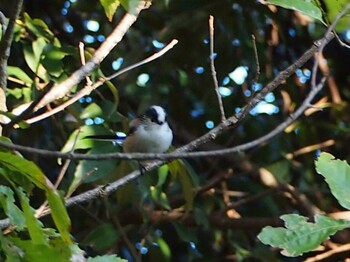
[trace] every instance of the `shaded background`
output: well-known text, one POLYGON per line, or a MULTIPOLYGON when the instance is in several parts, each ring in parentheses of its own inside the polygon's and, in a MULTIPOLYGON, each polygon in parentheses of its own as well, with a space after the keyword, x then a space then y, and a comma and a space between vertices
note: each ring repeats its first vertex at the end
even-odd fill
MULTIPOLYGON (((175 162, 123 188, 107 199, 98 199, 82 206, 69 210, 73 225, 72 233, 82 245, 97 254, 112 252, 131 260, 130 244, 141 254, 144 261, 229 261, 269 261, 288 260, 258 241, 256 235, 264 225, 279 224, 278 216, 287 213, 297 213, 308 216, 317 208, 326 213, 342 211, 323 180, 314 170, 314 160, 321 149, 349 161, 349 95, 350 51, 334 40, 326 48, 324 54, 330 74, 329 82, 315 100, 323 111, 308 112, 283 133, 267 143, 246 152, 219 158, 207 158, 175 162), (306 202, 299 199, 300 195, 306 197, 306 202)), ((24 129, 12 131, 11 138, 15 143, 54 150, 70 150, 78 129, 95 134, 105 134, 117 131, 127 133, 127 121, 154 103, 166 107, 175 134, 174 147, 186 144, 207 132, 221 121, 210 70, 208 16, 213 15, 215 19, 215 64, 226 115, 231 116, 242 108, 253 94, 259 90, 306 51, 325 31, 325 26, 289 10, 263 5, 256 1, 218 1, 156 1, 143 12, 121 42, 90 77, 93 81, 103 75, 107 76, 156 52, 175 37, 179 42, 172 50, 157 60, 122 75, 59 114, 24 129), (258 73, 252 36, 255 35, 260 69, 258 73)), ((25 84, 10 80, 8 86, 8 106, 10 110, 36 97, 47 83, 60 81, 80 66, 77 44, 84 41, 87 59, 117 24, 125 11, 120 7, 111 22, 107 19, 99 2, 90 0, 60 1, 28 0, 24 2, 23 25, 17 28, 9 65, 21 68, 32 81, 25 84), (39 38, 48 44, 43 50, 37 65, 43 66, 45 72, 41 74, 29 66, 39 38)), ((241 125, 220 137, 212 144, 204 145, 202 149, 226 148, 247 142, 266 134, 285 119, 303 100, 308 92, 313 61, 309 61, 275 91, 258 104, 241 125)), ((98 185, 117 179, 135 168, 134 163, 81 161, 70 165, 60 189, 66 193, 72 182, 80 184, 75 194, 98 185)), ((84 139, 84 134, 79 138, 75 148, 87 154, 121 150, 120 146, 84 139)), ((39 158, 26 155, 40 166, 50 179, 55 180, 61 168, 56 160, 39 158)), ((346 1, 320 1, 327 15, 340 12, 346 1)), ((340 38, 345 42, 350 43, 349 17, 338 29, 340 38)), ((350 236, 345 232, 335 238, 335 242, 348 242, 350 236)), ((6 15, 10 1, 5 1, 1 8, 6 15)), ((42 198, 34 194, 33 203, 39 205, 42 198)), ((10 76, 21 77, 10 70, 10 76)))

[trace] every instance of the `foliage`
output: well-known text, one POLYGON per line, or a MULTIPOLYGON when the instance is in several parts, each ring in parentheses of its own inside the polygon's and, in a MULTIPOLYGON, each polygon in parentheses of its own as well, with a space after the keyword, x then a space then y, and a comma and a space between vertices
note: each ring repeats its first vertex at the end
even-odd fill
MULTIPOLYGON (((282 253, 287 256, 299 256, 306 252, 311 251, 315 249, 330 236, 343 229, 350 227, 350 221, 335 219, 321 215, 315 215, 315 224, 306 222, 307 218, 294 214, 280 216, 285 223, 286 228, 279 228, 265 227, 257 237, 265 244, 266 244, 283 249, 282 253)), ((328 153, 322 153, 316 163, 316 169, 318 173, 324 176, 330 188, 332 193, 343 207, 349 209, 348 199, 349 197, 349 193, 348 189, 350 185, 349 173, 350 167, 346 162, 334 159, 332 155, 328 153)))
MULTIPOLYGON (((1 218, 8 218, 14 227, 6 228, 0 236, 1 258, 10 261, 68 261, 75 257, 92 261, 162 261, 235 260, 280 261, 286 259, 256 240, 256 232, 268 225, 259 236, 263 242, 284 249, 284 254, 295 256, 313 250, 329 236, 350 225, 347 220, 331 219, 331 214, 348 208, 346 187, 348 164, 323 153, 316 163, 316 171, 323 176, 340 205, 334 199, 320 177, 315 175, 313 159, 316 151, 325 148, 341 159, 349 159, 349 98, 349 51, 333 39, 325 49, 324 56, 327 61, 318 73, 317 82, 322 73, 329 75, 326 86, 315 99, 315 106, 311 107, 282 134, 249 151, 227 156, 172 161, 134 181, 125 185, 109 196, 103 194, 103 186, 122 178, 137 168, 136 161, 81 161, 57 159, 0 149, 0 172, 2 178, 0 190, 1 218), (83 193, 101 185, 101 197, 65 209, 62 199, 83 193), (50 217, 37 218, 38 208, 47 201, 52 213, 50 217), (308 209, 320 209, 325 215, 315 216, 314 222, 307 222, 307 217, 314 217, 308 209), (281 216, 287 225, 284 229, 276 219, 287 212, 299 214, 281 216)), ((175 136, 172 149, 188 143, 206 133, 221 122, 210 69, 208 17, 213 14, 215 30, 214 55, 219 88, 227 117, 239 112, 245 104, 280 72, 302 55, 326 30, 348 1, 318 0, 272 1, 221 1, 171 0, 153 1, 149 9, 143 10, 117 46, 89 76, 51 104, 25 115, 14 128, 5 125, 1 141, 63 152, 80 152, 89 155, 122 151, 120 144, 93 140, 91 135, 113 135, 115 131, 127 133, 129 121, 151 104, 166 106, 175 136), (157 60, 137 68, 109 81, 58 113, 37 122, 35 118, 69 100, 90 82, 94 83, 157 52, 174 37, 179 40, 177 46, 157 60)), ((8 82, 6 93, 7 112, 1 113, 13 120, 32 102, 37 100, 55 84, 64 82, 84 63, 82 53, 87 62, 122 19, 126 11, 136 14, 137 1, 78 0, 64 1, 26 0, 16 24, 7 70, 8 82), (79 41, 85 45, 79 50, 79 41)), ((312 59, 258 104, 242 122, 213 141, 201 146, 203 150, 222 149, 248 142, 267 133, 280 123, 300 105, 309 91, 313 63, 312 59)), ((335 26, 341 40, 348 41, 349 19, 344 18, 335 26)), ((2 4, 1 11, 9 18, 13 0, 2 4)), ((345 240, 350 237, 345 231, 345 240)))

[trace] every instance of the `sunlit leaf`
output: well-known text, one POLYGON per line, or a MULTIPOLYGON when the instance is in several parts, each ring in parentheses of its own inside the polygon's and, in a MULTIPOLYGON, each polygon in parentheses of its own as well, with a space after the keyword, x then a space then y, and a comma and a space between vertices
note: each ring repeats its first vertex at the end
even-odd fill
POLYGON ((294 257, 299 256, 306 252, 316 249, 320 244, 338 231, 350 227, 350 221, 344 220, 338 220, 322 215, 315 215, 315 223, 311 223, 307 222, 307 218, 296 214, 282 215, 281 219, 285 221, 285 228, 279 227, 275 228, 268 226, 263 229, 258 236, 259 240, 265 244, 282 249, 282 254, 288 256, 294 257))
POLYGON ((118 0, 100 0, 101 4, 103 7, 106 15, 109 21, 112 21, 114 15, 117 9, 120 4, 120 1, 118 0))
MULTIPOLYGON (((325 11, 326 9, 327 18, 331 21, 329 22, 333 22, 336 17, 345 7, 349 2, 349 0, 335 0, 337 1, 331 0, 324 0, 326 7, 325 11)), ((346 30, 350 27, 350 21, 348 17, 349 16, 345 16, 339 20, 335 27, 336 31, 338 32, 342 32, 346 30)))
POLYGON ((350 166, 346 162, 341 160, 335 159, 335 157, 328 153, 323 152, 319 157, 315 163, 316 167, 316 171, 324 177, 330 188, 332 193, 343 207, 350 209, 350 194, 349 190, 350 184, 350 166))
POLYGON ((263 2, 267 4, 272 4, 283 7, 284 8, 293 10, 298 11, 310 17, 318 20, 323 23, 324 23, 322 16, 322 12, 318 6, 313 2, 312 1, 300 0, 292 0, 294 1, 288 0, 268 0, 263 2))
POLYGON ((24 82, 26 86, 30 86, 33 82, 32 78, 27 75, 21 68, 13 66, 8 66, 7 69, 8 75, 11 76, 12 76, 24 82))

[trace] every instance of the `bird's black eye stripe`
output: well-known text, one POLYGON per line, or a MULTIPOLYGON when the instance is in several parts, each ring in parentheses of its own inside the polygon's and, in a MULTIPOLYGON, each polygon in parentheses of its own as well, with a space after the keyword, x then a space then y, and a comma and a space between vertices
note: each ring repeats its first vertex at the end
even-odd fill
POLYGON ((153 122, 158 124, 161 125, 163 124, 163 122, 159 121, 158 116, 158 112, 153 108, 148 109, 145 113, 145 116, 149 117, 149 119, 153 122))

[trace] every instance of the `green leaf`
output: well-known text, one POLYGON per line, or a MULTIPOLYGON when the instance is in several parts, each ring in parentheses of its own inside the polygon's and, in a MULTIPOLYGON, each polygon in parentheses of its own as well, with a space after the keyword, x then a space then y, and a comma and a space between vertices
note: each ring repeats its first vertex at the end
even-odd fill
MULTIPOLYGON (((86 139, 87 136, 100 135, 111 135, 113 134, 110 130, 103 126, 99 125, 94 125, 92 126, 84 126, 79 129, 75 130, 71 134, 68 139, 66 143, 61 150, 63 152, 69 152, 73 150, 80 149, 87 149, 91 148, 98 143, 102 143, 102 141, 98 141, 91 139, 86 139)), ((106 143, 105 140, 104 143, 106 143)))
POLYGON ((268 0, 263 3, 276 5, 284 8, 293 10, 298 11, 314 19, 316 19, 325 24, 322 17, 322 12, 318 6, 312 1, 306 0, 292 0, 294 1, 288 0, 268 0))
POLYGON ((119 238, 120 234, 119 233, 112 224, 111 224, 105 223, 107 224, 103 224, 96 227, 88 234, 84 240, 84 244, 86 244, 92 246, 94 250, 99 251, 107 250, 108 249, 114 246, 115 246, 116 242, 119 238))
POLYGON ((48 239, 47 244, 43 245, 36 244, 29 240, 20 240, 22 239, 12 237, 11 239, 14 244, 19 247, 23 250, 23 259, 20 261, 48 261, 53 262, 72 261, 70 259, 72 255, 72 245, 67 245, 65 242, 58 238, 48 239))
MULTIPOLYGON (((349 0, 335 0, 337 1, 331 0, 324 0, 326 7, 327 16, 330 21, 332 23, 341 10, 343 10, 345 7, 349 2, 349 0)), ((347 16, 343 16, 338 22, 335 27, 336 31, 338 32, 342 32, 346 30, 350 27, 350 20, 347 16)))
POLYGON ((29 200, 28 198, 21 188, 17 188, 17 194, 19 197, 26 222, 29 234, 33 244, 38 245, 47 245, 47 239, 44 234, 43 231, 43 226, 41 222, 35 217, 35 211, 29 204, 29 200))
POLYGON ((88 258, 87 261, 90 262, 127 262, 127 260, 123 259, 120 258, 115 255, 106 255, 102 256, 98 256, 91 258, 93 257, 88 258))
POLYGON ((296 257, 302 255, 303 253, 311 251, 315 249, 330 236, 336 233, 338 231, 350 227, 350 221, 344 220, 338 220, 322 215, 315 215, 315 223, 306 222, 307 218, 296 214, 282 215, 281 219, 285 221, 285 228, 279 227, 275 228, 268 226, 263 229, 258 236, 258 238, 262 243, 277 247, 282 249, 282 254, 286 256, 296 257))
POLYGON ((0 241, 2 253, 3 251, 5 255, 7 260, 5 261, 14 262, 19 262, 23 261, 23 251, 12 242, 9 237, 4 237, 4 236, 1 230, 0 233, 0 241))
POLYGON ((181 184, 185 200, 186 200, 186 208, 190 210, 192 210, 194 197, 193 186, 191 178, 188 171, 185 167, 184 162, 181 160, 177 160, 172 162, 169 164, 169 170, 172 175, 176 176, 180 183, 181 184))
POLYGON ((0 165, 14 172, 20 173, 26 177, 31 181, 38 187, 46 192, 47 199, 51 209, 52 213, 52 217, 62 237, 62 239, 68 243, 71 243, 71 238, 69 234, 70 224, 70 220, 62 199, 60 197, 50 181, 46 177, 42 172, 34 163, 23 158, 17 155, 12 154, 7 152, 0 152, 0 165))
POLYGON ((67 48, 58 47, 50 44, 47 44, 43 53, 42 63, 45 68, 48 72, 51 75, 57 78, 63 73, 64 69, 64 65, 62 60, 63 58, 71 53, 71 51, 67 48))
POLYGON ((349 191, 350 183, 350 166, 344 161, 339 160, 334 158, 335 157, 328 153, 321 153, 320 157, 319 157, 315 163, 316 167, 316 171, 324 177, 330 188, 333 195, 344 208, 350 209, 350 195, 349 191))
POLYGON ((25 225, 25 220, 23 212, 19 209, 17 205, 15 205, 14 192, 8 187, 0 185, 0 202, 3 209, 7 216, 10 220, 11 224, 16 225, 17 230, 21 230, 24 229, 25 225))
POLYGON ((71 225, 70 219, 69 217, 63 201, 60 196, 56 190, 52 188, 52 190, 46 190, 46 195, 51 211, 51 215, 59 232, 60 232, 63 241, 67 243, 72 243, 71 237, 69 232, 71 225))
MULTIPOLYGON (((83 160, 79 162, 79 163, 74 174, 74 179, 70 187, 73 188, 78 184, 78 186, 82 182, 86 183, 90 183, 102 178, 103 177, 107 176, 113 172, 114 172, 118 162, 117 160, 109 160, 97 161, 87 160, 83 160)), ((93 148, 85 154, 98 154, 110 152, 117 152, 119 149, 110 142, 100 141, 101 145, 93 148)))
POLYGON ((80 115, 81 120, 82 119, 98 117, 103 117, 104 112, 103 111, 100 106, 95 103, 91 103, 84 109, 80 115))
POLYGON ((162 189, 157 187, 151 186, 150 189, 151 196, 154 201, 155 201, 164 208, 168 210, 170 210, 171 209, 169 201, 166 194, 161 190, 162 189))
POLYGON ((106 16, 110 22, 111 21, 112 21, 114 15, 117 9, 120 4, 120 1, 118 0, 100 0, 102 6, 103 6, 106 16))
POLYGON ((21 68, 12 66, 8 66, 7 69, 8 75, 11 76, 12 76, 24 82, 26 86, 30 87, 33 82, 32 78, 27 75, 21 68))
MULTIPOLYGON (((142 0, 120 0, 120 2, 124 8, 128 13, 136 15, 138 12, 138 8, 142 0)), ((149 0, 145 2, 151 2, 151 0, 149 0)), ((144 2, 143 4, 145 4, 144 2)))

